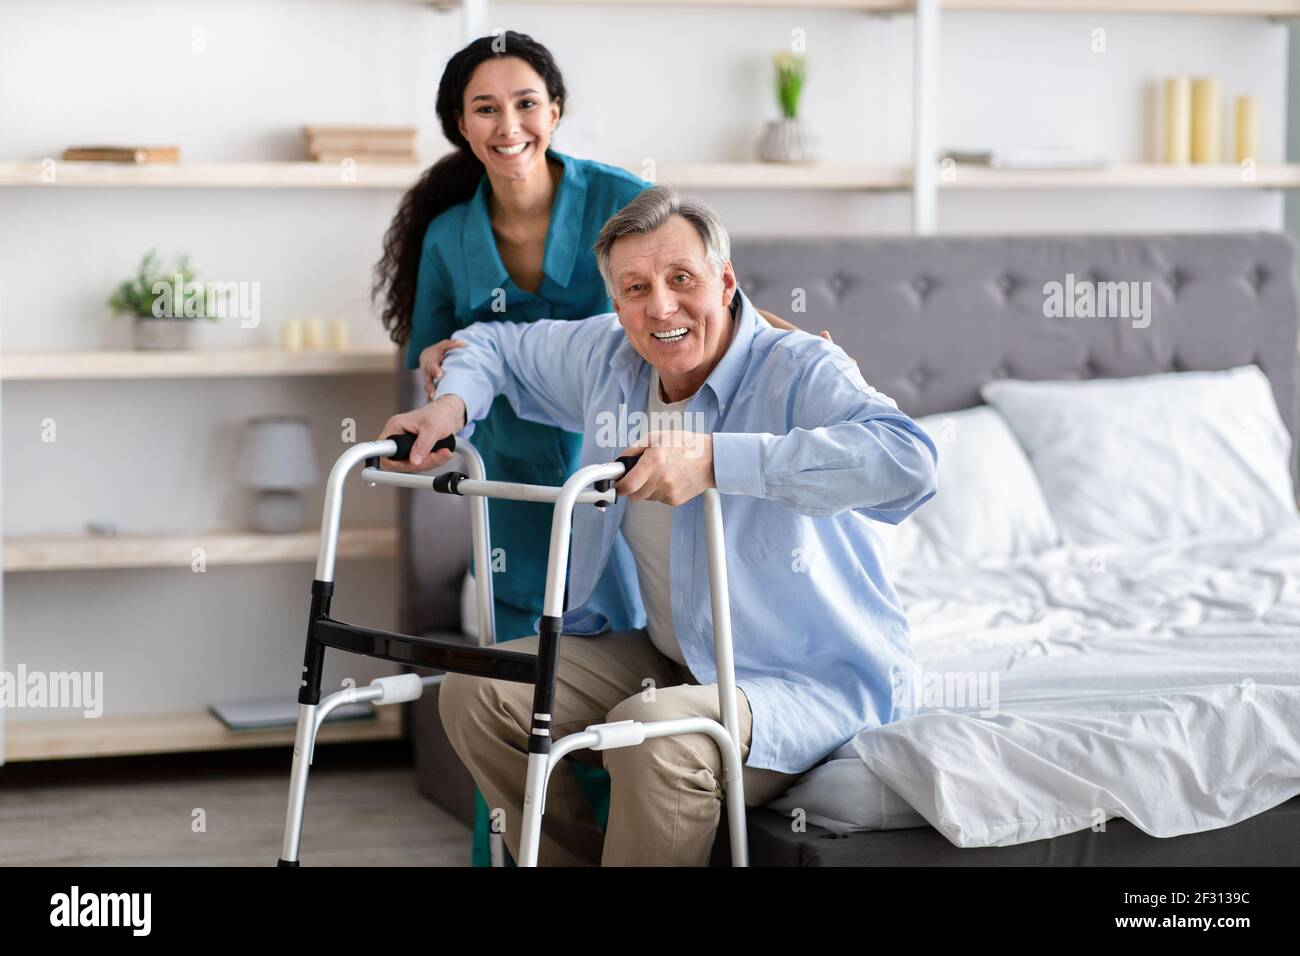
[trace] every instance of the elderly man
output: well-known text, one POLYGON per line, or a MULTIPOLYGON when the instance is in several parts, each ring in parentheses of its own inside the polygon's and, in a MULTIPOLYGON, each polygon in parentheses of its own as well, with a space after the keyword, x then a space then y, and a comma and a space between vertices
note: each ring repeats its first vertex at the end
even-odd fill
MULTIPOLYGON (((912 665, 908 624, 886 572, 871 520, 896 524, 935 494, 937 454, 933 441, 888 398, 868 385, 842 349, 809 333, 777 331, 760 321, 734 278, 727 234, 708 207, 657 186, 644 191, 605 224, 594 249, 616 312, 577 321, 485 322, 457 333, 469 346, 448 354, 434 402, 390 420, 381 434, 418 433, 409 464, 387 461, 385 467, 419 471, 445 464, 451 453, 428 454, 436 441, 452 433, 468 438, 496 395, 506 394, 519 416, 584 434, 582 466, 638 454, 637 464, 616 483, 616 506, 575 510, 568 609, 561 623, 560 659, 551 732, 555 739, 594 723, 704 716, 719 720, 701 492, 715 487, 724 497, 745 803, 758 807, 780 795, 804 772, 863 729, 905 717, 908 705, 890 690, 912 665), (628 437, 631 420, 648 420, 655 430, 628 437)), ((538 859, 541 865, 707 865, 721 812, 721 756, 709 736, 694 734, 650 739, 640 746, 574 754, 611 774, 610 810, 603 839, 570 766, 557 767, 550 783, 538 859)), ((449 673, 440 690, 440 713, 451 741, 502 824, 507 845, 517 860, 533 688, 529 685, 449 673)), ((537 637, 512 641, 511 649, 536 652, 537 637)))

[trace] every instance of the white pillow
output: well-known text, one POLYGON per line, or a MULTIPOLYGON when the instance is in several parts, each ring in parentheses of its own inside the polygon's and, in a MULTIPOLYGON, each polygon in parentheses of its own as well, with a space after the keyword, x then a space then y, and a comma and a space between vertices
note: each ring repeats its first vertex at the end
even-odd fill
POLYGON ((1290 468, 1290 441, 1267 379, 1258 367, 1250 365, 1223 371, 1172 372, 1128 378, 1079 381, 992 381, 981 388, 983 398, 1001 411, 1027 451, 1064 540, 1070 544, 1150 543, 1201 535, 1229 538, 1258 538, 1297 518, 1290 468))
POLYGON ((1029 462, 1006 423, 997 412, 985 405, 922 417, 915 421, 934 441, 938 454, 938 489, 936 495, 896 526, 880 525, 892 568, 898 573, 908 568, 931 569, 944 565, 999 561, 1060 544, 1057 530, 1029 462))

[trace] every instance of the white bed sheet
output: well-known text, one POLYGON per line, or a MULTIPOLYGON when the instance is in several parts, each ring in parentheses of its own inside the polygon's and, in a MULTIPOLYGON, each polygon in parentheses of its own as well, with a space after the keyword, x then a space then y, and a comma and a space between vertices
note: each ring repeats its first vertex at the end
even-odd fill
POLYGON ((983 673, 987 692, 996 691, 996 713, 983 701, 925 703, 914 717, 861 733, 769 806, 784 812, 803 811, 809 821, 839 833, 930 824, 958 847, 1000 846, 1053 837, 1122 817, 1153 836, 1165 837, 1229 826, 1300 794, 1300 524, 1299 520, 1254 543, 1191 539, 1141 547, 1057 548, 1011 562, 899 574, 894 582, 908 611, 920 673, 983 673))

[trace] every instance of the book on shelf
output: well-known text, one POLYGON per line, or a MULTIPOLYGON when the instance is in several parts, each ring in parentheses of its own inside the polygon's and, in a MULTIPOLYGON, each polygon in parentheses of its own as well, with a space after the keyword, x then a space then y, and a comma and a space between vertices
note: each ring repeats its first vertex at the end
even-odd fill
POLYGON ((303 130, 309 138, 336 136, 372 139, 389 137, 394 138, 415 138, 417 127, 408 125, 378 126, 318 125, 306 125, 303 130))
POLYGON ((961 164, 983 166, 994 169, 1016 170, 1095 169, 1109 166, 1115 161, 1108 154, 1065 147, 1034 148, 1023 147, 996 149, 947 149, 940 156, 961 164))
POLYGON ((411 154, 415 151, 416 128, 412 126, 400 127, 347 127, 305 126, 304 131, 309 152, 314 158, 324 153, 353 155, 358 153, 375 154, 411 154))
POLYGON ((413 165, 418 164, 418 159, 415 153, 378 153, 358 151, 350 152, 325 152, 313 155, 313 159, 321 163, 340 163, 346 160, 353 160, 359 163, 413 165))
POLYGON ((141 164, 154 163, 178 163, 180 151, 178 146, 151 147, 147 146, 79 146, 66 148, 63 152, 62 159, 68 161, 112 162, 141 164))
POLYGON ((362 163, 412 165, 417 163, 415 144, 417 132, 415 126, 310 126, 303 126, 309 156, 318 162, 335 163, 351 160, 362 163))
POLYGON ((374 138, 342 136, 308 138, 308 149, 314 152, 323 151, 337 152, 358 151, 386 153, 411 152, 415 147, 414 137, 404 138, 374 138))

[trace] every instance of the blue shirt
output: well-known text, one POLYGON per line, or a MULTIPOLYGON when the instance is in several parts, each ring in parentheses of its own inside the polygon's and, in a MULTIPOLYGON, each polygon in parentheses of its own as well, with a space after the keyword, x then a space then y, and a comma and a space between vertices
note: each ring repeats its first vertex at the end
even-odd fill
MULTIPOLYGON (((490 217, 491 182, 484 174, 473 197, 442 212, 430 222, 423 243, 407 353, 407 367, 416 368, 423 349, 443 339, 458 337, 458 330, 475 322, 497 320, 527 322, 542 319, 581 319, 610 310, 611 304, 597 268, 593 250, 595 239, 606 220, 650 184, 621 169, 548 150, 547 157, 563 164, 563 175, 557 183, 543 255, 541 284, 535 294, 520 289, 510 277, 497 248, 490 217)), ((517 417, 505 398, 500 398, 480 424, 475 446, 483 456, 487 473, 497 479, 543 484, 560 484, 577 468, 582 436, 517 417)), ((493 500, 489 503, 492 549, 506 560, 494 562, 494 595, 514 606, 537 611, 542 605, 551 508, 543 503, 493 500)))
MULTIPOLYGON (((746 296, 739 293, 738 327, 728 349, 686 407, 687 429, 700 420, 712 437, 716 487, 721 494, 730 584, 735 670, 754 717, 747 766, 801 774, 864 729, 908 716, 910 695, 893 693, 913 667, 908 622, 885 569, 880 541, 870 527, 871 519, 896 525, 937 491, 937 451, 931 439, 888 397, 868 385, 843 349, 807 332, 775 330, 758 318, 746 296)), ((460 332, 468 347, 448 353, 437 395, 456 394, 466 403, 469 422, 459 435, 468 439, 496 395, 505 395, 521 416, 583 433, 582 465, 610 462, 625 445, 613 424, 647 408, 650 366, 632 347, 614 313, 575 322, 482 323, 460 332)), ((569 599, 561 630, 568 635, 645 626, 637 582, 612 556, 624 543, 620 528, 626 499, 604 511, 582 505, 574 511, 569 599), (600 588, 610 575, 619 579, 617 588, 600 588)), ((702 495, 673 509, 670 561, 674 627, 687 665, 700 684, 716 683, 702 495)))

